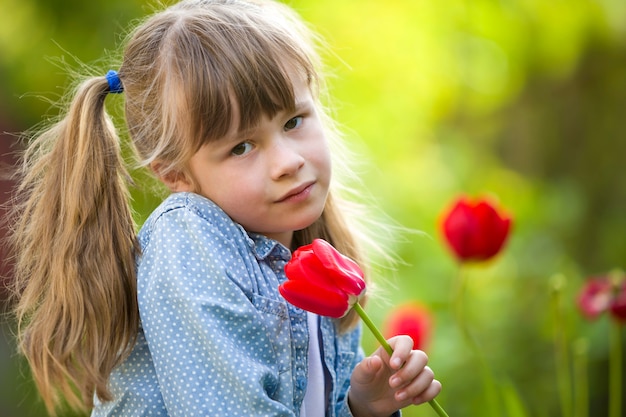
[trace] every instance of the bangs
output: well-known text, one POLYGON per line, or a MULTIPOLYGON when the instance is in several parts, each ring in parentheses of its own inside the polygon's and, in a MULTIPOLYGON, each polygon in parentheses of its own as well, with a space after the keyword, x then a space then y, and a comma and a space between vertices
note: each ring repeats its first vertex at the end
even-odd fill
POLYGON ((179 92, 176 104, 180 129, 187 132, 196 151, 205 143, 222 138, 235 127, 241 132, 255 127, 263 116, 271 118, 281 111, 291 112, 296 108, 292 77, 301 77, 311 89, 316 82, 315 69, 306 52, 299 47, 301 40, 295 39, 293 34, 283 32, 273 27, 262 30, 263 26, 256 22, 244 23, 240 17, 231 21, 212 22, 201 13, 178 20, 178 30, 172 30, 169 42, 169 58, 174 69, 174 88, 179 92))

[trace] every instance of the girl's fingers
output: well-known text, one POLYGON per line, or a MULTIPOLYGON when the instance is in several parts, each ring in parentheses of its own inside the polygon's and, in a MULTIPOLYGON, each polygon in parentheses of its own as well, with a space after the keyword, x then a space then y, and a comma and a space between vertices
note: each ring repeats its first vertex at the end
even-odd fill
POLYGON ((435 378, 435 375, 431 369, 427 366, 414 378, 406 383, 406 385, 400 387, 396 393, 396 397, 400 397, 403 399, 416 396, 427 389, 432 383, 435 378))
POLYGON ((412 404, 421 404, 429 401, 433 399, 440 393, 442 388, 441 383, 437 380, 433 380, 431 384, 427 387, 428 388, 416 396, 412 400, 412 404))
POLYGON ((397 336, 392 338, 388 341, 393 349, 393 353, 391 356, 389 363, 392 369, 396 370, 401 368, 407 360, 413 349, 413 340, 408 336, 397 336))
POLYGON ((398 371, 393 374, 390 378, 389 383, 392 388, 399 388, 410 383, 417 375, 422 373, 428 362, 428 356, 422 351, 411 351, 409 358, 398 371))
POLYGON ((426 366, 420 373, 405 386, 398 390, 395 395, 396 399, 401 401, 411 397, 415 397, 426 391, 430 387, 434 380, 434 373, 430 368, 426 366))
POLYGON ((358 382, 365 384, 373 381, 380 370, 383 366, 382 360, 378 356, 373 356, 364 359, 361 363, 357 365, 360 371, 357 376, 358 378, 358 382))

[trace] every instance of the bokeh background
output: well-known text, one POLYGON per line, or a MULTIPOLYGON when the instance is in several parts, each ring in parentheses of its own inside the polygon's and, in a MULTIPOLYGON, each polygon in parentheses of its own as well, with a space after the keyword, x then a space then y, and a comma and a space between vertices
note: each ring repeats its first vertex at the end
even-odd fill
MULTIPOLYGON (((559 354, 555 352, 555 340, 563 340, 570 357, 577 398, 589 404, 570 411, 577 416, 606 416, 609 366, 608 316, 589 323, 579 316, 574 298, 587 277, 625 267, 626 254, 626 3, 622 0, 295 0, 289 1, 325 37, 334 50, 327 60, 335 76, 330 81, 338 119, 347 128, 349 146, 361 153, 365 169, 361 175, 369 195, 397 225, 425 233, 398 233, 393 250, 402 262, 382 275, 381 293, 368 307, 374 321, 381 324, 396 305, 415 300, 428 308, 434 317, 431 338, 426 347, 432 366, 445 388, 438 399, 451 416, 562 416, 557 378, 559 354), (440 215, 461 194, 493 197, 515 218, 513 232, 503 252, 492 261, 466 268, 465 319, 496 382, 498 400, 493 403, 481 376, 483 367, 464 341, 452 317, 451 293, 460 268, 446 247, 439 230, 440 215), (560 283, 560 318, 554 318, 554 282, 560 283)), ((3 169, 12 162, 15 134, 57 115, 56 103, 71 82, 70 71, 104 73, 110 66, 130 24, 153 9, 154 4, 145 0, 0 0, 0 151, 3 169)), ((27 367, 16 353, 10 317, 3 317, 0 338, 0 417, 45 416, 30 380, 27 367)), ((158 201, 149 191, 133 190, 139 222, 158 201)), ((407 416, 435 416, 427 405, 404 410, 407 416)), ((0 183, 2 198, 6 200, 12 183, 2 176, 0 183)), ((10 264, 2 251, 2 277, 10 280, 10 264)), ((377 343, 366 333, 363 347, 370 352, 377 343)), ((123 99, 115 97, 108 104, 114 107, 123 99)))

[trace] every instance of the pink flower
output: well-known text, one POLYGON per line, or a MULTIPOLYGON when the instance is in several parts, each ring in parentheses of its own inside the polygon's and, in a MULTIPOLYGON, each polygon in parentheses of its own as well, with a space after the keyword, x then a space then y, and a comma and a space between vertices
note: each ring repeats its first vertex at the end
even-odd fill
POLYGON ((415 302, 411 302, 400 306, 394 309, 387 317, 383 325, 383 333, 387 339, 397 335, 408 335, 413 339, 414 345, 414 349, 424 350, 429 342, 432 330, 433 320, 431 313, 426 307, 419 303, 415 302))
POLYGON ((479 199, 472 201, 465 197, 461 197, 455 203, 451 209, 444 214, 441 226, 443 235, 452 250, 460 261, 483 261, 491 258, 497 254, 503 246, 510 231, 512 218, 485 199, 479 199))
POLYGON ((626 321, 626 280, 621 278, 617 280, 610 277, 612 276, 597 276, 589 278, 579 293, 577 301, 579 309, 584 316, 589 319, 595 319, 603 313, 608 311, 614 318, 620 321, 626 321))
POLYGON ((327 242, 321 239, 315 239, 312 244, 301 247, 294 252, 292 258, 285 266, 285 273, 288 280, 279 286, 279 291, 286 300, 297 307, 320 315, 338 318, 345 316, 356 302, 365 294, 366 288, 362 270, 354 261, 341 254, 327 242))

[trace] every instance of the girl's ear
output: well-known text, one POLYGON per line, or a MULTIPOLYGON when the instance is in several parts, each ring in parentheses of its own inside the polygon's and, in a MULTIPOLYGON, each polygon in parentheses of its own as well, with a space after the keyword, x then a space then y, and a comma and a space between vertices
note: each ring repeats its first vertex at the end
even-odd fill
POLYGON ((165 184, 169 188, 171 192, 193 192, 193 186, 192 182, 184 172, 179 170, 167 170, 163 169, 163 164, 159 162, 154 162, 149 165, 150 167, 159 180, 165 184))

